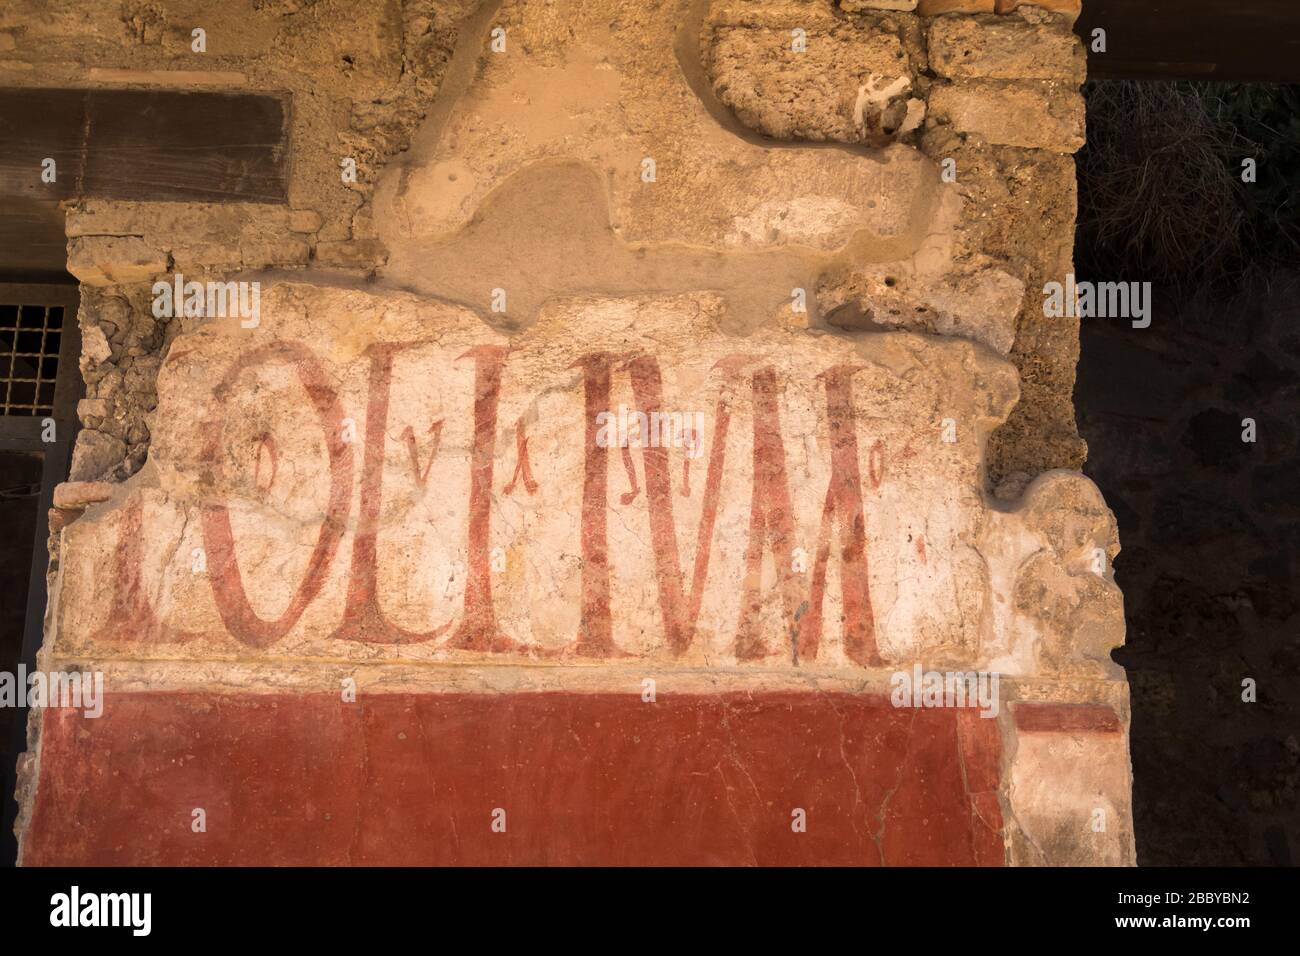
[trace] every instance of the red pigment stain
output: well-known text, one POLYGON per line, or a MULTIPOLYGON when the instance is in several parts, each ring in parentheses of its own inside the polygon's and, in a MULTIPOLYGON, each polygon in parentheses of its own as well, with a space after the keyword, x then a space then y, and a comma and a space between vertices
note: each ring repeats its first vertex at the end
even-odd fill
POLYGON ((1083 732, 1111 734, 1121 731, 1118 716, 1110 707, 1101 705, 1068 705, 1025 702, 1013 705, 1016 728, 1022 732, 1083 732))

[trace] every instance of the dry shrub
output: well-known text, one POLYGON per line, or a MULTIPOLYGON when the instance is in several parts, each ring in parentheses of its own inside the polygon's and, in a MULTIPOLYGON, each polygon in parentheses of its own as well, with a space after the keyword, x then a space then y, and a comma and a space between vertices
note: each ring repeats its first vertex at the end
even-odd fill
POLYGON ((1194 287, 1224 279, 1242 266, 1245 213, 1239 175, 1242 139, 1231 124, 1216 118, 1212 100, 1188 84, 1140 81, 1100 81, 1087 85, 1088 145, 1078 156, 1080 193, 1078 258, 1080 273, 1114 280, 1149 281, 1172 287, 1194 287))

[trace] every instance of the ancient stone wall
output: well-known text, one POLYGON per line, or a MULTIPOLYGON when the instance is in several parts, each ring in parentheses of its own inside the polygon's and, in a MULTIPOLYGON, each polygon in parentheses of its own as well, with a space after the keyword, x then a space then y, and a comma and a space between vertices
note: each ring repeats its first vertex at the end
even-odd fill
POLYGON ((1122 604, 1109 567, 1119 548, 1111 514, 1086 478, 1071 403, 1078 324, 1043 317, 1041 286, 1069 271, 1084 62, 1068 4, 794 0, 509 0, 484 5, 279 3, 138 5, 110 12, 78 2, 0 22, 16 42, 0 64, 6 83, 199 85, 288 91, 293 104, 289 206, 85 201, 68 208, 69 267, 83 284, 83 431, 62 506, 43 666, 104 672, 110 701, 99 719, 52 710, 34 723, 24 791, 25 862, 607 862, 1132 863, 1126 683, 1108 653, 1123 640, 1122 604), (221 317, 155 306, 176 277, 259 283, 259 314, 221 317), (191 27, 207 29, 209 52, 187 53, 191 27), (956 702, 953 675, 969 677, 972 700, 956 702), (119 834, 144 825, 157 837, 124 842, 119 834), (94 788, 119 778, 121 801, 94 788))

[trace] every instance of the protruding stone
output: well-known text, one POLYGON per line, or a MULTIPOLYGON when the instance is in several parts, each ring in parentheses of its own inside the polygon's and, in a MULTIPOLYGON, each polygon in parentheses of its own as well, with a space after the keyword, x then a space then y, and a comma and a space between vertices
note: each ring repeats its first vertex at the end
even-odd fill
POLYGON ((984 343, 1002 355, 1009 354, 1015 338, 1017 317, 1023 302, 1025 287, 1022 281, 993 266, 946 271, 937 275, 918 275, 904 262, 856 270, 847 276, 828 277, 818 292, 818 299, 827 314, 828 323, 840 329, 903 329, 964 338, 984 343))
MULTIPOLYGON (((400 274, 408 288, 424 287, 420 264, 476 219, 492 196, 525 176, 565 173, 561 165, 582 165, 596 173, 613 234, 625 243, 764 253, 800 246, 820 254, 840 251, 857 236, 896 237, 925 226, 912 220, 927 209, 918 202, 926 171, 907 150, 869 159, 855 151, 799 147, 773 148, 747 135, 707 85, 694 82, 700 69, 708 81, 708 34, 730 27, 772 32, 771 64, 818 55, 817 46, 836 28, 861 32, 861 23, 839 15, 832 1, 747 3, 720 1, 708 9, 704 43, 682 45, 674 17, 652 17, 641 27, 609 31, 608 20, 559 3, 515 31, 521 54, 504 57, 488 54, 460 88, 444 87, 439 96, 456 96, 442 120, 442 135, 415 143, 403 166, 411 175, 387 169, 376 184, 374 220, 392 252, 388 274, 400 274), (530 102, 528 132, 517 127, 521 97, 530 102)), ((867 76, 841 91, 849 118, 867 76)), ((917 119, 902 90, 902 121, 917 119)), ((899 78, 896 73, 877 78, 877 93, 899 78)), ((906 14, 880 15, 880 19, 911 20, 906 14)))
POLYGON ((95 418, 102 418, 108 414, 108 402, 103 399, 88 398, 79 401, 77 407, 78 417, 83 421, 95 418))
POLYGON ((69 241, 68 270, 82 283, 93 286, 106 286, 144 281, 167 270, 168 262, 166 253, 149 246, 143 239, 133 236, 84 236, 69 241))
POLYGON ((127 450, 122 440, 99 430, 85 429, 78 436, 74 450, 70 472, 70 478, 74 481, 95 481, 105 477, 124 460, 127 450))
POLYGON ((98 481, 71 481, 58 484, 53 492, 53 503, 56 508, 71 510, 82 510, 93 504, 108 500, 112 497, 115 488, 114 484, 98 481))
POLYGON ((87 324, 82 331, 82 357, 96 364, 107 362, 112 356, 112 348, 102 328, 95 324, 87 324))
POLYGON ((203 274, 222 273, 237 271, 243 267, 243 259, 239 245, 232 243, 212 242, 178 247, 172 250, 174 270, 188 277, 195 277, 203 274))

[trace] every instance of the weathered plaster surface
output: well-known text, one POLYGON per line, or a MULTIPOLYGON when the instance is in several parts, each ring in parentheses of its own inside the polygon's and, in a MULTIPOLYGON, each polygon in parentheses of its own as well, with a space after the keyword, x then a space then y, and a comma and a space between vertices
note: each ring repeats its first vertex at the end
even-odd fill
POLYGON ((176 338, 161 371, 150 465, 66 530, 55 648, 67 654, 242 655, 438 659, 492 650, 501 639, 531 658, 575 652, 596 627, 608 632, 585 656, 667 657, 696 663, 857 664, 946 659, 1022 674, 1086 671, 1107 676, 1106 653, 1120 639, 1120 602, 1103 569, 1117 548, 1111 517, 1086 479, 1064 473, 1045 477, 1017 511, 1004 512, 984 501, 980 469, 983 441, 1015 402, 1015 373, 1009 363, 970 343, 897 333, 855 337, 773 329, 740 339, 718 332, 715 296, 576 301, 551 307, 525 332, 508 338, 465 310, 414 299, 285 284, 267 295, 259 329, 218 321, 176 338), (658 435, 610 433, 603 448, 595 416, 607 410, 619 419, 658 411, 672 417, 658 435), (819 610, 829 623, 850 617, 850 638, 827 626, 801 650, 794 637, 819 610), (850 577, 850 606, 818 577, 850 577), (490 614, 472 640, 457 616, 490 614), (597 619, 586 603, 599 590, 610 608, 597 619), (478 587, 491 588, 492 602, 475 603, 478 587))

